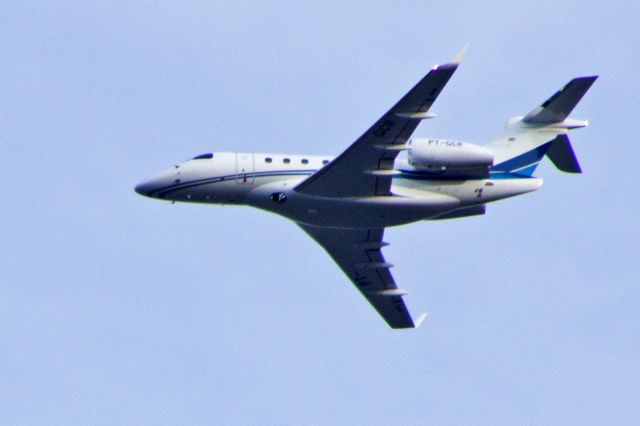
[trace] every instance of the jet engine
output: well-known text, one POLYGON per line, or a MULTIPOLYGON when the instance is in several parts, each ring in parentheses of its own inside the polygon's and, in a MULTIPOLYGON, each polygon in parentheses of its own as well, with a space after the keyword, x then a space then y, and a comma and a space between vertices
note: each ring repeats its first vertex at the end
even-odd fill
POLYGON ((453 140, 435 139, 413 139, 410 143, 411 148, 409 149, 408 158, 410 165, 419 170, 438 172, 443 172, 460 170, 479 169, 486 169, 493 164, 494 157, 492 152, 483 147, 465 142, 453 140))

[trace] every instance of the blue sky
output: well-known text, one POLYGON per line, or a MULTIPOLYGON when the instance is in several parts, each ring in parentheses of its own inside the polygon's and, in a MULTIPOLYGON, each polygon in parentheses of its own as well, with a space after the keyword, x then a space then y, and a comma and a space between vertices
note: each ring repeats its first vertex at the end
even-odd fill
POLYGON ((640 62, 640 7, 632 2, 330 2, 23 2, 0 2, 0 163, 5 176, 0 224, 0 420, 3 424, 580 424, 637 424, 640 420, 640 302, 638 254, 640 250, 637 121, 640 62), (145 199, 132 192, 136 182, 173 163, 208 151, 249 151, 338 155, 436 63, 446 62, 466 42, 472 45, 466 58, 432 109, 440 116, 420 126, 415 135, 456 138, 482 144, 499 132, 508 117, 526 113, 576 75, 601 75, 573 115, 590 119, 590 127, 571 134, 585 174, 576 176, 559 173, 548 163, 537 169, 546 182, 539 192, 490 205, 484 217, 434 223, 425 222, 388 230, 386 254, 412 311, 431 313, 419 331, 391 331, 314 242, 284 219, 247 208, 171 204, 145 199))

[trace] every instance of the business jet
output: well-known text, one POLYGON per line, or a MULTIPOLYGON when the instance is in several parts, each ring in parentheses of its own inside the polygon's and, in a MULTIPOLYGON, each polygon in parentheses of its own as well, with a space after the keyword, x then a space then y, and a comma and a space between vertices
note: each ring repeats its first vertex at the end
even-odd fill
POLYGON ((459 65, 461 54, 449 63, 433 67, 416 85, 349 147, 335 158, 327 156, 228 152, 205 153, 169 168, 136 186, 135 191, 147 197, 174 202, 245 205, 272 212, 292 220, 325 249, 354 285, 392 328, 417 328, 427 314, 411 317, 403 299, 407 292, 398 288, 390 271, 393 265, 386 261, 381 249, 389 244, 383 240, 384 228, 425 220, 440 220, 483 215, 488 203, 537 190, 542 184, 542 179, 532 175, 545 155, 561 172, 580 173, 581 169, 568 136, 568 131, 587 126, 588 121, 569 118, 570 113, 597 78, 592 76, 574 78, 546 101, 526 115, 510 118, 501 134, 484 146, 456 140, 410 137, 421 121, 434 117, 431 107, 459 65))

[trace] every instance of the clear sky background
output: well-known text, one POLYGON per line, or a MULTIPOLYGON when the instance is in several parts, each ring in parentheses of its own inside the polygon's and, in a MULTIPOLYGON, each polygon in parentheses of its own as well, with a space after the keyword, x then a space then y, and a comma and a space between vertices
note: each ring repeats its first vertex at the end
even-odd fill
POLYGON ((267 2, 70 2, 0 1, 0 162, 4 178, 0 216, 0 424, 640 424, 640 232, 639 145, 640 5, 630 1, 461 2, 457 1, 267 2), (576 75, 601 75, 572 115, 590 119, 591 125, 570 135, 585 172, 581 177, 559 173, 548 162, 537 170, 546 182, 539 192, 489 205, 486 216, 438 223, 423 222, 387 231, 385 252, 413 314, 431 313, 420 330, 391 331, 320 248, 287 220, 249 208, 170 204, 140 197, 133 186, 156 171, 205 151, 254 151, 338 155, 435 64, 447 62, 466 43, 472 44, 466 58, 432 109, 440 116, 423 124, 415 135, 456 138, 482 144, 500 131, 508 117, 527 113, 576 75))

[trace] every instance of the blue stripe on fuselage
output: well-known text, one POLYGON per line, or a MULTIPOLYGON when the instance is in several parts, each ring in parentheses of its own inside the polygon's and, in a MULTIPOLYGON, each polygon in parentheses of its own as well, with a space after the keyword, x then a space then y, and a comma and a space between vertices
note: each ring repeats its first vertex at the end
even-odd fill
POLYGON ((158 197, 163 197, 172 192, 179 190, 187 189, 218 182, 241 179, 243 175, 249 178, 267 177, 278 176, 304 176, 313 174, 316 170, 294 170, 292 171, 255 172, 253 173, 235 174, 199 179, 166 186, 150 192, 149 195, 157 194, 158 197))
POLYGON ((526 152, 489 168, 491 172, 500 172, 515 173, 524 176, 531 177, 539 162, 544 156, 550 147, 552 142, 548 142, 532 150, 526 152))

